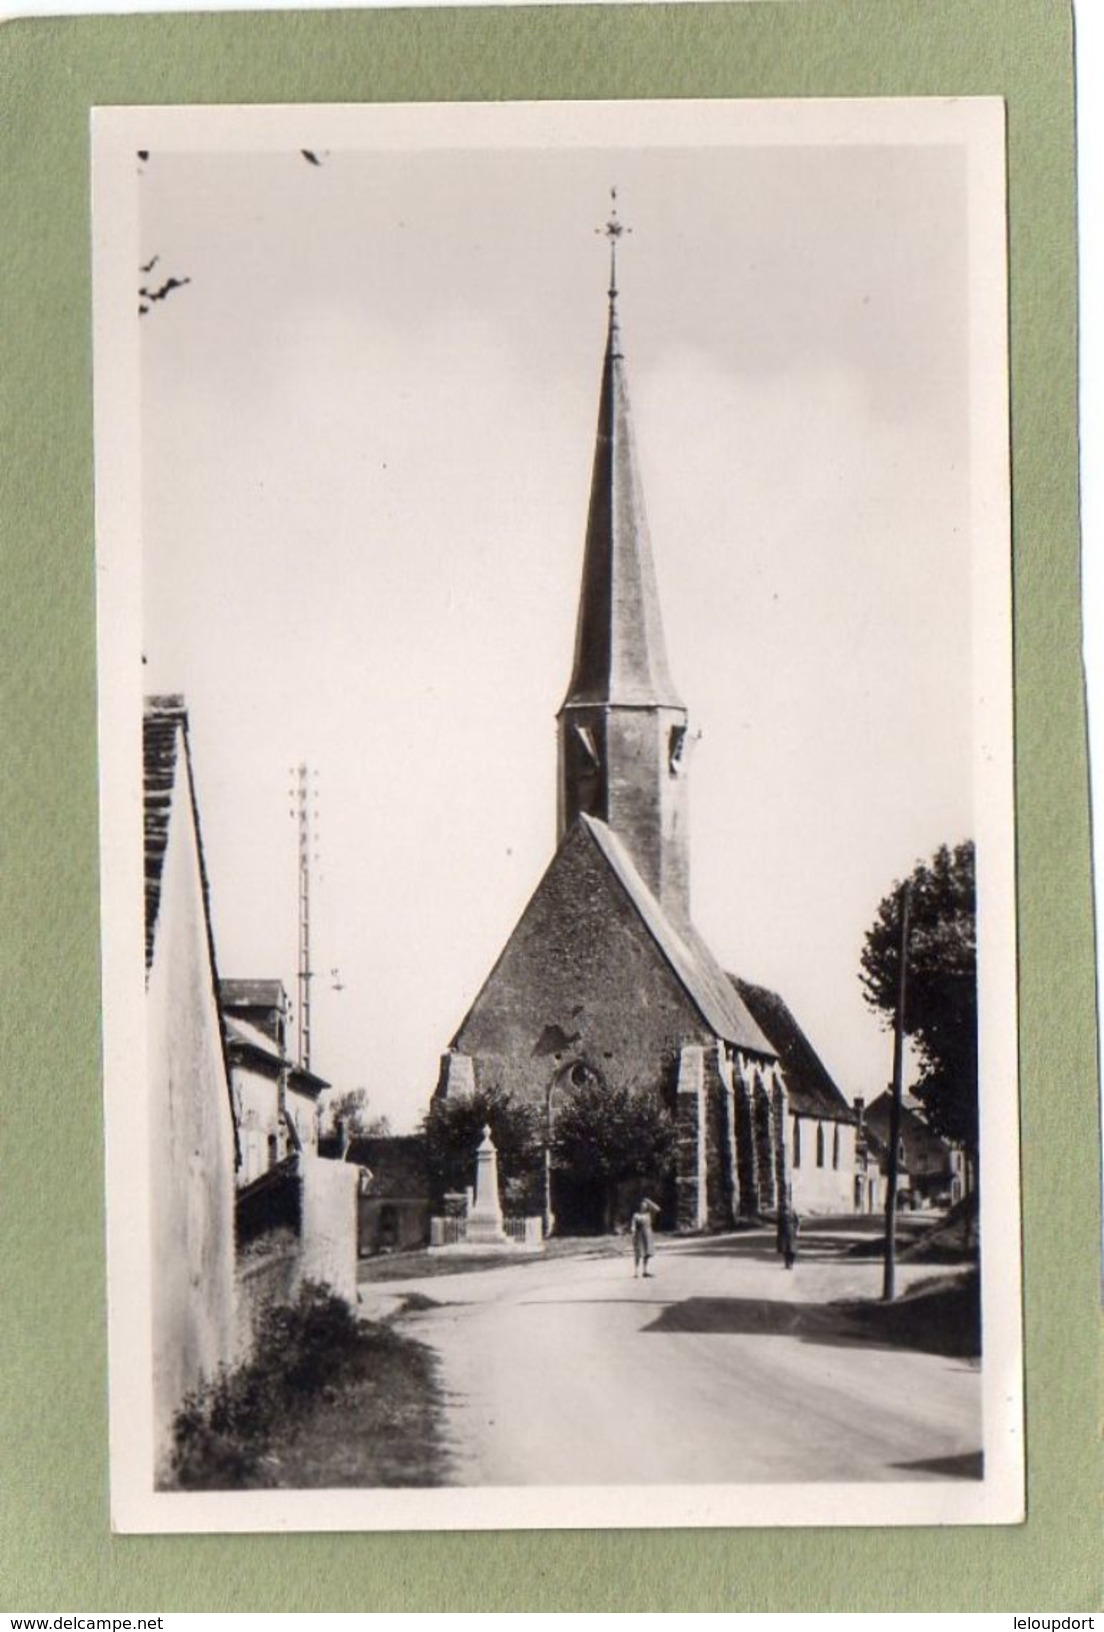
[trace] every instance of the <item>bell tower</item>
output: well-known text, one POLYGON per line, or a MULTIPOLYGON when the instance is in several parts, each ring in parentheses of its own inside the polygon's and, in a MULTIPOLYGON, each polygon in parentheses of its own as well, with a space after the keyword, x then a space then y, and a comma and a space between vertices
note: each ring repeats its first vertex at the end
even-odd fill
POLYGON ((669 674, 652 553, 639 476, 617 309, 616 251, 624 227, 618 218, 615 189, 610 217, 603 230, 610 244, 609 309, 572 676, 559 715, 559 838, 581 812, 602 820, 626 846, 640 874, 676 926, 689 925, 689 871, 685 764, 688 746, 688 716, 669 674))

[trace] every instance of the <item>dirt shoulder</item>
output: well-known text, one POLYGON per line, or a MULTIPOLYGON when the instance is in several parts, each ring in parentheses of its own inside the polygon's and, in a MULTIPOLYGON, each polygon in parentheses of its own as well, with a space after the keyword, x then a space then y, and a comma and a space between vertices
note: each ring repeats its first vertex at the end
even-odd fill
POLYGON ((443 1401, 438 1360, 430 1348, 384 1322, 360 1319, 322 1288, 307 1288, 297 1304, 266 1309, 252 1359, 224 1373, 187 1402, 177 1417, 173 1488, 188 1490, 426 1486, 446 1483, 448 1470, 443 1431, 443 1401))

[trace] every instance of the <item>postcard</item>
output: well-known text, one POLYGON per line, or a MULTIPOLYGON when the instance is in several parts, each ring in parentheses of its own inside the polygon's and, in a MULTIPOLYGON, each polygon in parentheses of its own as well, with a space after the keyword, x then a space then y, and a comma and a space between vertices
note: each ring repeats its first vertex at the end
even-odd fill
POLYGON ((1004 105, 991 98, 96 108, 93 120, 94 343, 112 1510, 120 1531, 357 1530, 1016 1523, 1024 1517, 1004 105))

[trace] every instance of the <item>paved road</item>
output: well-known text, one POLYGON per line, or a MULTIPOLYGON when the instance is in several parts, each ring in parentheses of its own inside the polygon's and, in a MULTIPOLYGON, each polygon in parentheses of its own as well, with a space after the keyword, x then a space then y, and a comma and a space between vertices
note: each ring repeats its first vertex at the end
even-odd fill
MULTIPOLYGON (((631 1258, 565 1258, 365 1289, 368 1314, 413 1291, 439 1304, 403 1318, 404 1329, 432 1345, 441 1358, 455 1481, 465 1486, 902 1480, 946 1477, 947 1465, 962 1467, 980 1450, 980 1370, 975 1363, 857 1341, 826 1306, 830 1299, 878 1295, 882 1268, 876 1262, 840 1259, 836 1250, 806 1255, 788 1275, 767 1237, 661 1245, 653 1279, 633 1280, 631 1258)), ((900 1289, 931 1269, 901 1270, 900 1289)))

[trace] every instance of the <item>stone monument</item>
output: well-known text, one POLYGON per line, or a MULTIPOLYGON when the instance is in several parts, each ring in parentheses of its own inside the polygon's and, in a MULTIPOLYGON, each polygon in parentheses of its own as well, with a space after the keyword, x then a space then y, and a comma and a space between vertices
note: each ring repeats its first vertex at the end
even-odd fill
POLYGON ((485 1125, 482 1140, 478 1148, 474 1202, 468 1216, 466 1238, 468 1244, 492 1244, 506 1241, 498 1187, 497 1154, 489 1126, 485 1125))

